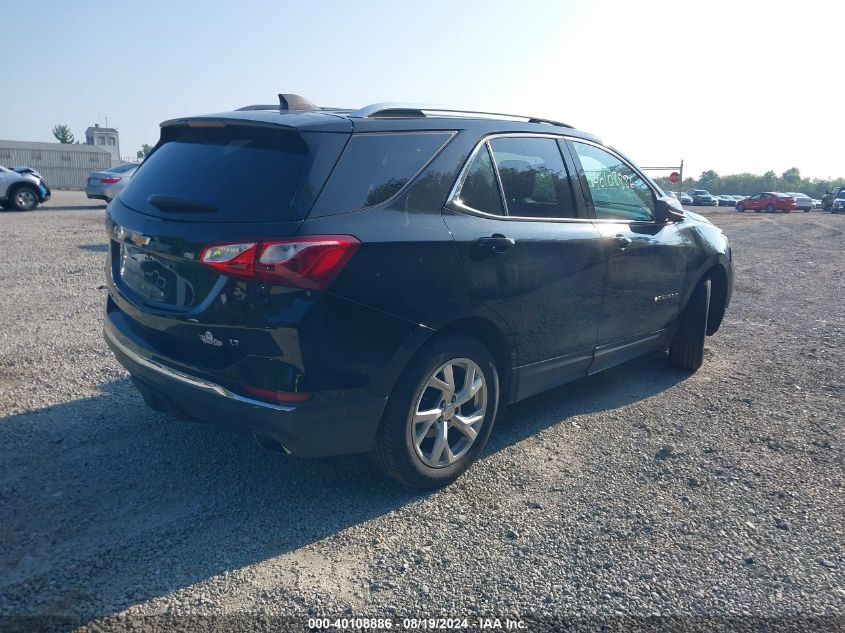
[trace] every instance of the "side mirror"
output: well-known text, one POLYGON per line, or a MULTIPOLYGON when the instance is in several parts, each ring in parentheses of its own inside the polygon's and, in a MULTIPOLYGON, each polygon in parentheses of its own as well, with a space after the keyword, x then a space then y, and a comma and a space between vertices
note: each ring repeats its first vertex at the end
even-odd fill
POLYGON ((664 196, 656 199, 655 206, 655 220, 662 223, 669 222, 677 222, 684 219, 684 211, 680 201, 670 196, 664 196))

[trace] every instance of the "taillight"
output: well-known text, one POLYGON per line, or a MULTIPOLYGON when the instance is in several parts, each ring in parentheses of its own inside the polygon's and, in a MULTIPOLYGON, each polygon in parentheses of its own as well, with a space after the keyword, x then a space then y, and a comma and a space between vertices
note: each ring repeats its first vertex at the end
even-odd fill
POLYGON ((242 243, 240 244, 226 244, 212 245, 205 247, 200 258, 201 261, 228 274, 246 276, 254 275, 255 243, 242 243))
POLYGON ((257 243, 216 244, 205 247, 200 256, 200 261, 227 274, 251 278, 268 283, 302 288, 323 289, 328 287, 359 247, 360 241, 351 236, 339 235, 321 235, 267 240, 257 243))
POLYGON ((104 178, 101 178, 100 181, 101 184, 113 184, 118 182, 122 179, 119 177, 108 177, 104 178))

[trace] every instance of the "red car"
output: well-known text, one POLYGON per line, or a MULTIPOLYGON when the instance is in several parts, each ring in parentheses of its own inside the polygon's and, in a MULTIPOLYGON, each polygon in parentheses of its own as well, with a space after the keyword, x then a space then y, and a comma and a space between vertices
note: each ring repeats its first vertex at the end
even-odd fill
POLYGON ((756 194, 737 203, 736 210, 743 213, 746 209, 760 212, 764 210, 769 213, 773 213, 776 211, 787 213, 797 208, 796 202, 794 198, 786 194, 773 192, 766 192, 756 194))

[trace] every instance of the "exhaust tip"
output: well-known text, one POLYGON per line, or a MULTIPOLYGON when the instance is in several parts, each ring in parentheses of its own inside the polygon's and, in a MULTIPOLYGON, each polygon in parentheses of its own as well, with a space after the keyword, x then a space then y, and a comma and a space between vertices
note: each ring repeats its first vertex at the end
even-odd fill
POLYGON ((278 441, 270 437, 255 433, 254 432, 253 436, 259 446, 265 449, 289 455, 292 454, 290 450, 278 441))

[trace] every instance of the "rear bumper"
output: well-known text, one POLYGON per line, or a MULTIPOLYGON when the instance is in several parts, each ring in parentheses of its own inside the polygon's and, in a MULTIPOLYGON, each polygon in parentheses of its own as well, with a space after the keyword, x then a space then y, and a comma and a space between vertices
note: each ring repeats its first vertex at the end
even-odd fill
POLYGON ((242 396, 221 385, 179 369, 139 347, 120 332, 107 314, 104 323, 105 339, 118 361, 126 368, 148 405, 155 409, 191 421, 210 423, 237 431, 251 433, 275 440, 289 452, 300 456, 311 457, 368 452, 372 447, 387 398, 355 398, 355 394, 347 392, 335 398, 330 394, 319 394, 312 400, 291 405, 266 402, 242 396))
POLYGON ((91 199, 104 200, 108 201, 109 197, 105 193, 104 188, 100 187, 90 187, 86 186, 85 191, 87 198, 91 199))

